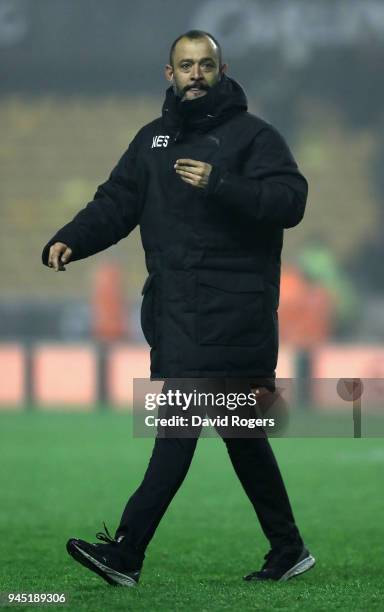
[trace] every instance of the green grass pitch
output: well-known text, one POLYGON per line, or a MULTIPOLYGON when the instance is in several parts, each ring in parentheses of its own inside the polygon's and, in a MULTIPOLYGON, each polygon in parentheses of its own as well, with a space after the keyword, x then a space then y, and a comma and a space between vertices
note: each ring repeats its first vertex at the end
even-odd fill
MULTIPOLYGON (((259 568, 268 549, 251 506, 234 474, 223 442, 217 438, 200 438, 189 474, 162 521, 149 547, 139 586, 135 589, 114 588, 72 560, 64 549, 68 537, 79 537, 93 541, 104 520, 113 534, 127 499, 140 482, 149 459, 153 440, 132 438, 130 416, 106 411, 93 414, 0 413, 1 552, 0 591, 67 593, 68 604, 60 609, 100 611, 129 610, 161 611, 278 610, 384 610, 383 551, 383 488, 384 445, 381 438, 359 439, 277 439, 271 441, 286 481, 298 524, 317 564, 310 572, 285 583, 260 584, 243 582, 242 575, 259 568)), ((53 604, 44 609, 59 609, 53 604)))

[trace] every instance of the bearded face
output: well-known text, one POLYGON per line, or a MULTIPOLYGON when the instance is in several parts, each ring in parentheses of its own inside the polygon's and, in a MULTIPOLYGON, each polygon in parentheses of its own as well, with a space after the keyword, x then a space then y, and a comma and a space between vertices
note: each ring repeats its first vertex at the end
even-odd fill
POLYGON ((179 96, 182 100, 189 100, 204 96, 210 88, 220 80, 222 67, 220 67, 217 48, 213 41, 207 37, 195 39, 182 38, 177 44, 174 50, 173 57, 173 66, 167 65, 166 70, 166 76, 172 83, 175 94, 179 96))

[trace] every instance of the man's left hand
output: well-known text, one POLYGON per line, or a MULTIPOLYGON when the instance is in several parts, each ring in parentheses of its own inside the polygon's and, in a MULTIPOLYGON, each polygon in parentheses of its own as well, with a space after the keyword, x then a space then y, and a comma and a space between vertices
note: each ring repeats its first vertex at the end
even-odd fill
POLYGON ((207 187, 209 178, 212 168, 210 164, 199 161, 188 159, 177 159, 174 167, 182 180, 195 187, 201 188, 203 189, 207 187))

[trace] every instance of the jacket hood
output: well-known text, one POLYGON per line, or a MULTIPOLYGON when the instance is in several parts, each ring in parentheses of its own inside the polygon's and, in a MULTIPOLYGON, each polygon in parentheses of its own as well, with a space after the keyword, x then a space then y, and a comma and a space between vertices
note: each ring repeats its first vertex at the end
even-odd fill
POLYGON ((162 115, 165 125, 176 132, 176 139, 180 141, 183 131, 190 131, 205 132, 222 123, 237 113, 247 110, 248 106, 246 96, 241 86, 233 79, 224 74, 219 82, 210 88, 205 95, 193 100, 182 101, 180 97, 175 94, 172 86, 166 90, 166 95, 162 110, 162 115))

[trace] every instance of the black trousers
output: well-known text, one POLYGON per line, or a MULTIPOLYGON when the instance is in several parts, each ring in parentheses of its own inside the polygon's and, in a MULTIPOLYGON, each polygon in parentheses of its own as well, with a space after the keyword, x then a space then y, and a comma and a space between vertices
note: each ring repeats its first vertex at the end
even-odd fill
MULTIPOLYGON (((177 428, 158 428, 153 450, 143 481, 128 501, 124 510, 115 537, 125 536, 123 541, 127 556, 133 568, 140 568, 144 560, 146 548, 167 508, 186 476, 194 454, 201 427, 183 427, 177 428)), ((264 429, 260 427, 253 429, 232 429, 225 427, 215 427, 225 444, 234 469, 256 513, 262 529, 272 548, 301 546, 303 542, 295 522, 289 499, 277 462, 264 429)), ((251 393, 250 382, 243 379, 193 378, 195 379, 166 379, 162 392, 178 389, 182 392, 214 393, 228 398, 233 393, 251 393)), ((166 404, 159 411, 158 416, 168 417, 174 414, 183 415, 195 413, 216 416, 219 412, 223 415, 226 408, 194 406, 185 411, 166 404)), ((255 407, 247 404, 242 410, 242 416, 261 416, 255 412, 255 407)))

